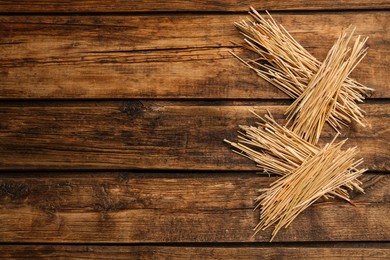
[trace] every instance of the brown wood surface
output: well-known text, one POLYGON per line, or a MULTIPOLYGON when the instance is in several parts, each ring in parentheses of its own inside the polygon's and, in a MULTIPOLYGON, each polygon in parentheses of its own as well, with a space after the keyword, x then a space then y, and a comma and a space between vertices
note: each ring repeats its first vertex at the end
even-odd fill
MULTIPOLYGON (((240 0, 111 1, 81 0, 56 1, 0 0, 0 259, 260 259, 390 259, 390 105, 390 47, 390 0, 316 1, 240 0), (358 146, 368 172, 362 178, 365 194, 351 193, 354 205, 335 199, 321 199, 304 212, 286 229, 281 230, 272 244, 268 243, 272 230, 268 229, 252 237, 254 227, 258 222, 259 210, 252 211, 259 188, 266 187, 277 178, 256 174, 259 170, 253 163, 231 152, 222 139, 235 140, 239 124, 252 124, 257 120, 248 112, 249 107, 262 114, 270 110, 279 122, 283 122, 283 112, 291 102, 288 97, 259 78, 230 55, 229 50, 247 58, 251 55, 237 46, 243 40, 232 23, 246 18, 250 4, 261 11, 268 9, 306 49, 322 61, 342 29, 351 24, 357 26, 357 33, 368 37, 369 54, 354 71, 352 77, 375 90, 372 98, 360 106, 366 111, 367 128, 354 124, 342 131, 342 138, 349 138, 346 147, 358 146)), ((333 139, 335 133, 327 125, 320 141, 321 145, 333 139)))
MULTIPOLYGON (((49 99, 66 98, 153 98, 240 99, 283 99, 288 97, 259 78, 230 55, 230 49, 242 55, 248 55, 234 45, 231 41, 242 42, 241 37, 232 24, 244 18, 248 15, 187 15, 119 16, 0 16, 0 99, 41 98, 49 99)), ((360 11, 358 12, 315 12, 275 14, 275 18, 283 24, 300 43, 321 60, 337 37, 342 28, 352 24, 357 26, 357 33, 370 37, 368 43, 370 48, 367 56, 353 73, 353 77, 376 90, 372 98, 390 98, 390 75, 388 71, 390 64, 390 55, 388 45, 390 38, 389 23, 390 11, 360 11)))
POLYGON ((327 245, 311 246, 303 245, 266 247, 268 246, 245 246, 241 247, 235 246, 225 247, 217 246, 213 247, 175 246, 118 246, 62 245, 30 245, 0 246, 1 255, 0 259, 29 259, 33 258, 50 259, 127 259, 131 258, 142 259, 238 259, 246 260, 257 259, 284 259, 288 260, 315 259, 325 259, 329 260, 336 259, 390 259, 390 249, 388 244, 379 244, 357 243, 355 244, 342 244, 335 247, 327 245))
MULTIPOLYGON (((133 173, 129 172, 111 173, 98 172, 80 173, 70 173, 48 172, 46 173, 4 174, 0 180, 0 242, 62 243, 67 242, 75 243, 184 242, 232 242, 269 241, 271 229, 261 232, 254 239, 252 229, 258 221, 258 211, 253 211, 253 200, 258 194, 257 189, 266 187, 275 179, 250 173, 215 173, 195 174, 133 173)), ((366 174, 363 179, 366 194, 356 194, 352 196, 355 206, 343 201, 335 200, 322 200, 303 212, 287 229, 283 229, 274 241, 390 241, 390 202, 388 194, 390 187, 390 179, 389 175, 366 174)))
POLYGON ((39 0, 0 0, 0 12, 38 12, 42 13, 51 12, 143 12, 168 11, 172 12, 187 11, 200 11, 204 12, 217 11, 247 11, 249 6, 253 6, 258 9, 281 10, 311 10, 366 9, 382 9, 390 7, 390 2, 387 0, 355 0, 351 1, 339 0, 321 0, 309 2, 302 0, 283 1, 273 0, 262 1, 248 0, 209 0, 197 1, 185 0, 163 1, 151 0, 135 1, 121 0, 113 1, 105 0, 101 1, 93 0, 75 0, 61 1, 39 0))
MULTIPOLYGON (((0 169, 149 169, 224 170, 257 170, 254 163, 231 152, 229 146, 222 139, 236 140, 237 125, 254 123, 256 119, 248 110, 253 109, 260 114, 266 113, 267 109, 282 123, 283 114, 287 106, 266 102, 202 102, 156 101, 96 102, 29 102, 13 103, 5 102, 0 105, 0 118, 2 118, 0 132, 0 169)), ((366 128, 352 124, 350 128, 344 129, 343 136, 349 138, 347 146, 359 146, 360 154, 365 160, 364 166, 371 170, 386 171, 390 170, 390 119, 390 107, 383 101, 360 106, 368 113, 366 128)), ((335 134, 328 126, 324 131, 322 143, 331 141, 335 134)))

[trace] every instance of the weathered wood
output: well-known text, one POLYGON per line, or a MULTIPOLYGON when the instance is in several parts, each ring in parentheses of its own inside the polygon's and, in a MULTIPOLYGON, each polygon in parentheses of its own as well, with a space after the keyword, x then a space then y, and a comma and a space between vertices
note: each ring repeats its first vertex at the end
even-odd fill
MULTIPOLYGON (((171 242, 232 242, 269 241, 271 229, 261 232, 254 239, 252 228, 257 224, 259 211, 253 211, 253 200, 258 194, 257 189, 267 187, 275 178, 257 176, 253 173, 198 174, 128 173, 58 173, 8 174, 4 174, 0 180, 0 242, 12 242, 57 243, 70 242, 74 243, 171 242)), ((389 175, 379 175, 367 174, 364 178, 366 194, 353 194, 355 206, 339 200, 324 200, 318 202, 300 215, 287 229, 283 229, 276 237, 275 241, 388 241, 390 237, 390 206, 389 202, 390 179, 389 175)))
POLYGON ((0 246, 0 259, 24 259, 28 258, 53 259, 140 259, 239 259, 247 260, 254 259, 286 259, 290 260, 313 259, 324 259, 328 260, 337 259, 390 259, 390 251, 389 244, 385 243, 376 243, 373 245, 369 243, 357 243, 353 245, 348 244, 344 245, 332 244, 311 247, 310 245, 298 245, 285 247, 281 246, 275 246, 271 247, 263 246, 249 246, 233 247, 235 246, 224 247, 220 245, 215 247, 187 246, 104 246, 82 245, 14 245, 0 246))
POLYGON ((246 11, 250 5, 259 9, 278 10, 337 10, 341 9, 345 10, 356 9, 382 9, 390 7, 390 2, 387 0, 356 0, 350 1, 336 0, 330 1, 324 0, 320 0, 313 2, 309 2, 301 0, 284 1, 272 0, 265 1, 243 0, 218 0, 192 1, 188 0, 160 1, 153 0, 133 1, 122 0, 112 1, 83 0, 53 1, 41 0, 37 1, 25 0, 0 0, 0 12, 38 12, 42 13, 53 12, 155 12, 168 11, 172 12, 189 11, 194 12, 203 11, 246 11))
MULTIPOLYGON (((243 19, 247 15, 191 15, 154 16, 0 16, 0 98, 6 99, 33 98, 202 98, 253 99, 288 98, 284 94, 262 80, 231 56, 229 52, 234 46, 231 41, 242 42, 241 37, 234 27, 233 22, 243 19)), ((283 24, 297 40, 317 57, 322 59, 343 27, 353 24, 357 26, 357 33, 368 36, 370 49, 368 55, 353 73, 354 78, 375 89, 374 98, 390 98, 390 90, 387 86, 390 81, 388 70, 390 66, 389 30, 390 12, 386 11, 368 12, 328 12, 275 14, 275 18, 283 24)), ((235 48, 235 52, 242 54, 242 50, 235 48)), ((126 1, 132 3, 138 1, 126 1)))
MULTIPOLYGON (((253 124, 257 119, 247 110, 252 108, 260 114, 270 110, 279 121, 284 118, 283 113, 287 107, 273 103, 239 102, 206 102, 131 101, 127 102, 17 102, 0 104, 0 169, 153 169, 222 170, 257 170, 254 163, 231 152, 229 146, 222 142, 224 138, 235 140, 239 124, 253 124)), ((346 146, 358 146, 365 161, 364 166, 371 170, 390 171, 390 119, 390 106, 385 102, 376 102, 371 104, 363 104, 362 108, 367 112, 368 127, 364 128, 356 125, 344 130, 344 137, 350 138, 346 146)), ((324 129, 322 143, 333 139, 335 133, 329 127, 324 129)))

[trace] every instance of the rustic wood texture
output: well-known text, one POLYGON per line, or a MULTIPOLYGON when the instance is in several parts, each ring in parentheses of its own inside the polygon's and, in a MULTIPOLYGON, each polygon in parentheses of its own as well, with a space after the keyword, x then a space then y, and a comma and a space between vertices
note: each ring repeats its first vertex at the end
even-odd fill
MULTIPOLYGON (((254 238, 252 229, 258 221, 258 211, 253 211, 253 200, 258 194, 257 189, 266 187, 276 179, 265 176, 257 176, 253 173, 198 174, 128 173, 124 172, 118 173, 54 173, 11 174, 4 174, 0 180, 0 242, 62 243, 64 242, 81 243, 178 242, 232 242, 269 241, 271 229, 261 232, 254 238)), ((390 203, 388 193, 390 186, 390 179, 389 175, 365 174, 364 179, 366 194, 356 194, 352 196, 355 206, 340 200, 322 200, 303 212, 287 229, 283 229, 274 241, 390 241, 390 203)))
POLYGON ((381 244, 357 243, 355 244, 344 244, 333 247, 328 245, 318 246, 302 245, 266 247, 268 246, 246 246, 240 247, 234 246, 226 247, 218 246, 212 247, 178 246, 118 246, 62 245, 14 245, 0 246, 0 259, 25 259, 29 258, 52 259, 125 259, 133 258, 138 259, 226 259, 240 259, 244 260, 259 259, 284 259, 288 260, 315 259, 324 259, 328 260, 339 259, 390 259, 390 249, 388 244, 381 244))
MULTIPOLYGON (((58 1, 0 0, 0 259, 231 259, 390 259, 390 253, 390 105, 390 47, 390 0, 288 1, 268 0, 138 1, 76 0, 58 1), (262 80, 231 56, 229 50, 245 57, 252 56, 237 46, 243 40, 232 23, 248 17, 246 13, 251 5, 261 11, 268 9, 306 49, 322 60, 342 29, 351 24, 357 26, 357 34, 369 36, 367 56, 353 73, 351 77, 376 90, 370 100, 361 106, 367 113, 367 128, 353 124, 342 132, 342 138, 349 138, 346 146, 358 146, 368 172, 362 178, 365 194, 352 193, 353 205, 337 199, 321 199, 304 212, 286 229, 281 230, 272 244, 268 243, 272 230, 266 230, 253 237, 252 229, 258 223, 259 211, 252 211, 259 188, 266 187, 277 178, 255 174, 260 171, 252 162, 233 153, 223 139, 235 140, 239 124, 253 124, 257 119, 247 111, 252 108, 260 114, 270 110, 279 122, 283 122, 283 113, 292 100, 262 80)), ((321 145, 331 140, 335 133, 327 126, 320 141, 321 145)))
MULTIPOLYGON (((242 55, 248 54, 235 47, 231 41, 242 42, 241 37, 234 27, 232 22, 242 20, 247 15, 188 15, 124 16, 0 16, 0 98, 4 99, 43 98, 47 99, 70 98, 151 98, 242 99, 286 99, 286 95, 258 77, 229 54, 230 49, 242 55)), ((388 88, 390 59, 388 44, 390 40, 389 22, 390 11, 365 11, 363 12, 335 12, 293 13, 275 14, 275 18, 282 23, 300 43, 321 60, 324 56, 343 27, 353 24, 357 26, 357 33, 370 37, 368 44, 370 48, 367 56, 352 74, 359 81, 376 90, 372 98, 390 98, 390 88, 388 88)), ((126 1, 130 4, 139 1, 126 1)))
POLYGON ((258 9, 281 10, 337 10, 342 9, 346 10, 351 9, 384 9, 390 7, 390 2, 387 0, 355 0, 351 1, 339 0, 327 1, 329 0, 320 0, 313 2, 309 2, 301 0, 284 1, 272 0, 265 1, 245 0, 209 0, 197 1, 185 0, 163 1, 151 0, 135 1, 119 0, 115 1, 79 0, 57 1, 43 0, 34 1, 29 0, 0 0, 0 12, 38 12, 42 13, 53 12, 144 12, 156 12, 166 11, 173 12, 188 11, 192 12, 229 11, 247 11, 248 6, 253 6, 258 9))
MULTIPOLYGON (((253 109, 260 114, 265 114, 268 108, 281 124, 286 106, 265 102, 261 105, 257 102, 206 102, 130 101, 128 102, 92 102, 4 103, 0 104, 1 127, 0 132, 0 169, 20 170, 25 169, 173 169, 200 170, 257 170, 254 163, 231 152, 229 146, 222 139, 236 140, 236 133, 239 124, 254 124, 256 118, 248 110, 253 109)), ((366 128, 352 124, 350 128, 344 130, 344 137, 350 138, 346 146, 358 146, 365 161, 364 166, 371 170, 386 171, 390 169, 390 134, 390 107, 384 102, 377 102, 370 104, 365 104, 361 106, 368 114, 366 128)), ((335 132, 328 127, 323 132, 322 144, 333 139, 335 132)))

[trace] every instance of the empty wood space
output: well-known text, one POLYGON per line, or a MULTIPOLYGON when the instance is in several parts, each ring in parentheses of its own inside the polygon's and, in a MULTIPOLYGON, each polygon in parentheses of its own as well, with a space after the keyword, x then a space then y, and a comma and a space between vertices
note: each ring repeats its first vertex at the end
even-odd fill
MULTIPOLYGON (((24 1, 0 0, 0 259, 130 259, 390 259, 390 253, 390 93, 390 30, 390 2, 377 0, 331 1, 239 1, 235 0, 115 1, 24 1), (357 27, 357 33, 368 37, 368 54, 351 76, 376 91, 361 107, 365 110, 366 127, 353 124, 341 130, 340 140, 348 137, 347 147, 358 146, 368 172, 362 178, 365 194, 352 192, 353 205, 337 199, 322 198, 299 216, 288 228, 281 231, 272 243, 268 243, 272 230, 268 229, 253 236, 253 230, 259 219, 259 210, 253 210, 260 188, 268 187, 277 177, 261 173, 254 163, 233 153, 223 139, 236 140, 239 125, 255 124, 257 120, 248 110, 252 109, 261 115, 270 110, 278 122, 284 122, 284 113, 291 101, 286 95, 258 77, 234 58, 229 51, 248 58, 252 55, 238 46, 243 40, 233 23, 246 18, 249 5, 261 11, 268 10, 314 56, 322 60, 342 29, 351 24, 357 27)), ((333 139, 335 132, 327 125, 320 140, 321 146, 333 139)))
POLYGON ((390 2, 387 0, 354 0, 350 1, 340 0, 329 1, 325 0, 319 0, 314 3, 309 4, 303 0, 295 0, 282 2, 277 0, 260 1, 250 0, 204 0, 200 1, 182 0, 161 1, 155 0, 129 1, 124 0, 110 1, 106 0, 102 1, 92 0, 75 0, 61 1, 39 0, 32 2, 28 0, 0 0, 0 12, 24 12, 28 13, 35 12, 41 13, 50 12, 83 13, 98 12, 102 13, 113 12, 179 12, 183 11, 192 12, 238 12, 236 11, 246 12, 248 6, 252 6, 258 9, 271 10, 337 10, 341 9, 345 10, 374 9, 385 9, 390 7, 390 2))
MULTIPOLYGON (((268 242, 272 230, 267 230, 252 238, 252 229, 258 221, 258 212, 253 211, 253 200, 258 194, 257 189, 266 187, 275 179, 250 173, 196 173, 188 174, 181 172, 175 174, 157 173, 152 174, 128 172, 113 173, 99 172, 79 173, 75 172, 61 173, 46 173, 38 172, 31 174, 4 176, 0 183, 1 204, 0 215, 0 228, 2 241, 13 242, 97 243, 200 242, 268 242)), ((303 213, 290 227, 279 234, 275 240, 279 242, 318 241, 381 241, 390 239, 390 221, 387 217, 390 213, 388 191, 390 187, 390 176, 370 173, 364 177, 366 194, 353 194, 354 206, 343 201, 333 200, 322 200, 303 213)))
POLYGON ((128 259, 132 256, 137 256, 138 259, 221 259, 231 258, 245 260, 258 259, 284 259, 288 260, 293 259, 299 260, 303 257, 310 259, 345 259, 345 257, 361 259, 386 259, 390 258, 388 245, 367 243, 337 244, 332 246, 326 245, 319 246, 318 244, 314 246, 303 243, 303 245, 281 246, 271 247, 265 244, 256 247, 252 246, 237 246, 223 247, 219 246, 207 247, 175 246, 117 246, 63 245, 24 246, 0 246, 0 249, 3 253, 4 258, 21 259, 27 259, 26 255, 32 255, 46 259, 57 259, 61 258, 70 259, 97 259, 128 259))

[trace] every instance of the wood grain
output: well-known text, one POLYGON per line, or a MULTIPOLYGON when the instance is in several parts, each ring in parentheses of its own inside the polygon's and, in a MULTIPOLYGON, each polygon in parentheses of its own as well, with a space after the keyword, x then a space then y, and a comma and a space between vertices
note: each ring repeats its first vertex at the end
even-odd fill
MULTIPOLYGON (((158 15, 150 16, 0 16, 0 98, 5 99, 42 98, 47 99, 78 98, 142 98, 241 99, 287 99, 287 96, 259 78, 230 55, 230 49, 245 57, 248 53, 234 47, 231 41, 242 42, 241 37, 232 24, 246 17, 246 15, 201 15, 187 14, 183 15, 162 16, 158 15)), ((388 69, 390 65, 389 32, 390 11, 366 11, 364 12, 328 12, 275 14, 275 18, 283 24, 299 42, 317 57, 322 60, 343 27, 353 24, 357 26, 357 33, 370 37, 368 44, 370 48, 368 55, 351 75, 359 81, 375 89, 374 98, 390 98, 390 88, 386 87, 390 79, 388 69)))
POLYGON ((0 259, 25 259, 29 258, 52 259, 127 259, 130 257, 137 259, 233 259, 241 259, 245 260, 258 259, 284 259, 288 260, 313 259, 324 259, 328 260, 339 259, 390 259, 390 253, 389 245, 385 243, 376 243, 373 245, 369 243, 353 243, 357 246, 348 244, 332 246, 332 244, 311 247, 306 245, 287 246, 276 246, 272 247, 262 246, 251 246, 229 247, 217 246, 213 247, 191 246, 104 246, 82 245, 14 245, 0 246, 1 255, 0 259))
MULTIPOLYGON (((239 124, 252 124, 257 120, 247 109, 253 109, 260 114, 266 113, 267 109, 272 112, 276 119, 281 122, 286 106, 265 102, 225 102, 130 101, 124 102, 7 102, 0 104, 0 169, 22 170, 27 169, 166 169, 205 170, 257 170, 254 163, 231 152, 229 146, 222 142, 224 138, 235 140, 239 124)), ((349 137, 348 146, 358 146, 365 161, 364 166, 371 170, 386 171, 390 170, 390 134, 390 108, 385 101, 361 105, 368 115, 366 128, 354 125, 344 131, 343 137, 349 137)), ((328 128, 324 129, 322 143, 333 139, 335 133, 328 128)))
MULTIPOLYGON (((129 172, 113 173, 48 173, 4 174, 0 180, 0 242, 62 243, 66 242, 77 243, 190 242, 232 242, 269 241, 271 229, 261 232, 252 239, 252 229, 258 221, 258 211, 253 211, 253 200, 258 194, 257 189, 267 187, 275 178, 257 176, 253 173, 193 174, 133 173, 129 172)), ((362 182, 367 183, 366 194, 353 194, 353 200, 356 206, 337 200, 321 200, 304 212, 286 229, 281 231, 276 237, 276 241, 385 241, 390 239, 390 206, 389 202, 390 176, 367 174, 362 182)))
POLYGON ((301 0, 284 1, 272 0, 265 1, 243 0, 214 0, 192 1, 188 0, 160 1, 152 0, 132 1, 120 0, 114 1, 80 0, 56 1, 40 0, 36 1, 26 0, 0 0, 0 12, 38 12, 42 13, 53 12, 125 12, 160 12, 164 11, 175 12, 185 11, 196 12, 225 11, 246 11, 250 5, 259 9, 278 10, 337 10, 341 9, 345 10, 354 9, 382 9, 390 7, 390 2, 387 0, 355 0, 351 1, 337 0, 330 1, 320 0, 313 2, 309 2, 301 0))
MULTIPOLYGON (((387 85, 390 81, 390 0, 277 1, 231 0, 174 1, 82 0, 53 1, 45 0, 0 0, 0 259, 275 259, 390 259, 390 155, 390 89, 387 85), (276 178, 255 174, 258 170, 253 163, 231 152, 222 139, 236 140, 238 124, 253 124, 256 120, 248 111, 249 107, 262 114, 270 110, 279 122, 283 121, 283 113, 290 101, 287 96, 260 79, 231 56, 229 50, 245 57, 252 56, 237 46, 243 40, 232 24, 246 17, 250 5, 260 10, 269 10, 303 46, 319 59, 323 59, 343 27, 357 25, 357 34, 369 36, 367 56, 351 76, 375 90, 371 100, 361 106, 367 112, 367 128, 353 124, 343 131, 343 138, 348 137, 348 146, 358 146, 369 172, 362 177, 365 194, 351 193, 355 206, 336 199, 321 199, 298 217, 289 228, 279 232, 273 244, 268 244, 272 229, 252 237, 252 228, 258 223, 259 211, 252 211, 258 189, 269 186, 276 178)), ((331 140, 335 133, 327 126, 321 139, 321 145, 331 140)))

